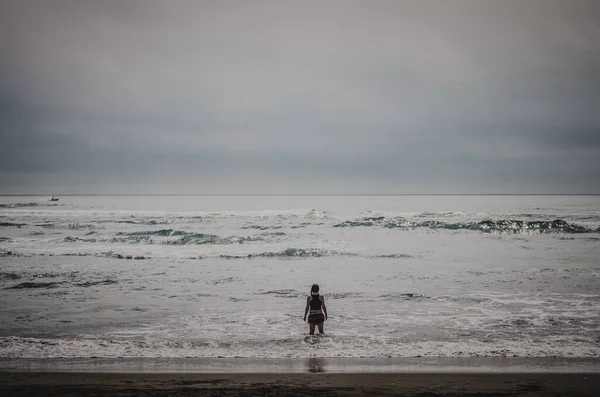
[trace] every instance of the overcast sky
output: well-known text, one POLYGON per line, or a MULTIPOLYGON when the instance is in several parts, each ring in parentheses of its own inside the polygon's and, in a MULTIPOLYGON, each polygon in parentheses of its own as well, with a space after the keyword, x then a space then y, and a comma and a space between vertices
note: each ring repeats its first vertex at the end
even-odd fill
POLYGON ((254 1, 0 0, 0 193, 349 193, 600 193, 600 1, 554 0, 390 0, 254 1))

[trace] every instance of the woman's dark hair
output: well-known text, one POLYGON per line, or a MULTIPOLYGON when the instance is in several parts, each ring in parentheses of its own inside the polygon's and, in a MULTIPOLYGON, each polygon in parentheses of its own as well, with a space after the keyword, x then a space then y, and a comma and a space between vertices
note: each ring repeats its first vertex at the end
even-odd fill
POLYGON ((318 284, 313 284, 311 288, 311 295, 316 294, 314 293, 318 294, 319 292, 319 288, 318 284))

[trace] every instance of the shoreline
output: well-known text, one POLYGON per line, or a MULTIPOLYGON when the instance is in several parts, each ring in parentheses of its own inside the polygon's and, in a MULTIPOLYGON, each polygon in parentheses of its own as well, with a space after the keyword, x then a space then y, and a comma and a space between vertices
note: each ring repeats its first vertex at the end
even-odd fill
POLYGON ((0 372, 53 372, 57 373, 70 372, 101 373, 212 373, 216 374, 229 373, 310 373, 463 373, 467 374, 490 373, 600 373, 600 358, 532 357, 416 357, 390 358, 337 358, 315 357, 293 358, 144 358, 0 358, 0 372))
POLYGON ((353 396, 368 395, 391 396, 424 396, 483 397, 520 396, 536 397, 567 396, 589 397, 596 396, 600 387, 600 373, 359 373, 172 373, 100 373, 78 372, 0 372, 0 394, 14 396, 90 396, 107 395, 130 396, 212 396, 216 395, 231 396, 256 396, 260 395, 279 396, 333 396, 340 395, 353 396))

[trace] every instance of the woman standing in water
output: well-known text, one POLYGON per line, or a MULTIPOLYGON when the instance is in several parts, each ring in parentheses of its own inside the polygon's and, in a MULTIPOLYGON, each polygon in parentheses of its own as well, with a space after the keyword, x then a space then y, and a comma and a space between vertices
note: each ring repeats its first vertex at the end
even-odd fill
POLYGON ((304 315, 304 321, 307 321, 307 315, 308 313, 308 321, 310 328, 310 335, 314 335, 315 326, 318 326, 320 335, 324 333, 323 326, 324 321, 327 320, 327 310, 325 304, 324 297, 319 294, 319 287, 317 284, 313 284, 311 288, 311 293, 309 297, 307 297, 307 302, 304 315))

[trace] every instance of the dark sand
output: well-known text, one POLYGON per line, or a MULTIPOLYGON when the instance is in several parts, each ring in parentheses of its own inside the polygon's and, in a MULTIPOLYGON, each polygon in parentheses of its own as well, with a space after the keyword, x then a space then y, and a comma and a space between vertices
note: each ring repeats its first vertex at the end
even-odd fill
POLYGON ((378 396, 419 396, 423 397, 446 396, 494 397, 507 396, 539 397, 554 396, 600 396, 600 373, 498 373, 494 374, 468 373, 321 373, 314 374, 250 373, 217 374, 213 373, 171 373, 167 374, 145 373, 24 372, 0 372, 0 396, 197 396, 357 396, 361 395, 378 396))

